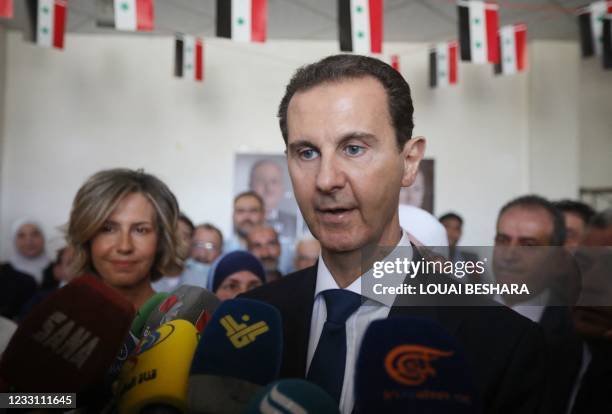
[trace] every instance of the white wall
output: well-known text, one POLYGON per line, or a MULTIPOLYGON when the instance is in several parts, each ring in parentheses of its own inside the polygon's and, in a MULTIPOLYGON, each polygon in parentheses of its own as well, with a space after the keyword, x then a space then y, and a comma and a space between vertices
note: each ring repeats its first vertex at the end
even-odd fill
POLYGON ((580 167, 580 186, 585 187, 612 187, 612 70, 602 71, 600 59, 592 58, 580 63, 579 125, 579 133, 581 144, 579 153, 580 167))
MULTIPOLYGON (((235 151, 283 152, 284 148, 275 115, 286 82, 298 66, 337 52, 337 42, 270 42, 264 45, 238 45, 214 38, 206 44, 205 84, 201 85, 172 78, 173 39, 168 37, 93 35, 67 35, 65 52, 37 48, 22 41, 19 33, 8 34, 4 145, 1 161, 0 206, 1 251, 5 257, 9 244, 6 236, 12 220, 26 215, 41 219, 52 239, 59 237, 56 227, 66 221, 74 193, 86 178, 99 169, 118 166, 141 167, 165 180, 178 196, 183 210, 197 222, 208 220, 218 224, 229 233, 235 151)), ((497 209, 510 198, 525 193, 533 181, 529 171, 530 138, 534 133, 529 124, 530 91, 528 74, 496 79, 489 66, 460 65, 460 86, 432 91, 428 86, 427 48, 423 45, 392 44, 386 51, 402 53, 402 72, 412 86, 415 105, 415 133, 429 138, 427 156, 436 159, 436 213, 453 209, 465 215, 466 223, 463 245, 491 243, 497 209)), ((546 140, 553 139, 544 126, 536 130, 546 140)))

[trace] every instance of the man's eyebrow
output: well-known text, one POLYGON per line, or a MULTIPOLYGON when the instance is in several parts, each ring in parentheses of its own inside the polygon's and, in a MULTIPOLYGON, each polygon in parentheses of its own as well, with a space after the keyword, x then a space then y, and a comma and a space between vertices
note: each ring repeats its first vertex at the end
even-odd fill
POLYGON ((288 145, 288 150, 294 152, 298 149, 302 148, 307 147, 315 148, 316 146, 311 142, 307 140, 303 139, 295 141, 289 144, 288 145))
POLYGON ((365 132, 355 131, 356 132, 351 132, 344 135, 341 138, 338 142, 339 147, 340 146, 347 143, 349 141, 355 139, 362 140, 369 144, 371 144, 376 141, 377 141, 377 137, 373 134, 365 132))

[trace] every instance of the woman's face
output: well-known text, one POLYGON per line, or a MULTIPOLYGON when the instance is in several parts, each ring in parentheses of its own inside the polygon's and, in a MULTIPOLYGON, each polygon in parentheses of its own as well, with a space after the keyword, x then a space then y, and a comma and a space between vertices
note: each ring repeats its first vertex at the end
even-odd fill
POLYGON ((156 224, 156 213, 151 203, 141 193, 133 193, 126 196, 115 208, 91 243, 91 255, 94 268, 106 284, 119 289, 129 289, 144 284, 148 284, 157 249, 158 235, 156 224))
POLYGON ((18 230, 15 239, 15 245, 19 254, 27 258, 34 258, 43 253, 44 245, 44 238, 40 229, 34 224, 25 223, 18 230))
POLYGON ((228 299, 232 299, 239 295, 262 285, 262 280, 250 271, 240 271, 225 278, 215 293, 220 300, 223 301, 228 299))

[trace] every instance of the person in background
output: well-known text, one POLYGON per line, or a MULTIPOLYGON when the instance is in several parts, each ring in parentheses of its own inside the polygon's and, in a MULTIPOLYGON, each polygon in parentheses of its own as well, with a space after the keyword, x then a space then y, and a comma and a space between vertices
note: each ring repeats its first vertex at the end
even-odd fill
POLYGON ((191 246, 191 242, 193 234, 195 229, 192 220, 190 220, 188 216, 181 212, 179 215, 178 226, 178 232, 181 242, 187 250, 191 246))
POLYGON ((248 252, 239 250, 232 252, 226 253, 219 257, 212 267, 210 271, 208 287, 222 301, 234 298, 240 294, 260 286, 266 283, 266 273, 260 261, 253 255, 248 252))
POLYGON ((14 250, 9 260, 12 267, 18 271, 25 273, 33 277, 39 287, 42 283, 44 269, 52 262, 45 252, 45 238, 41 227, 36 221, 24 219, 25 220, 19 220, 13 224, 12 232, 14 243, 14 250))
POLYGON ((478 260, 478 256, 457 246, 462 236, 463 222, 462 217, 456 213, 450 212, 443 215, 439 219, 440 223, 444 226, 447 234, 449 250, 449 258, 452 262, 465 261, 470 261, 474 262, 478 260))
POLYGON ((582 276, 582 292, 577 305, 572 310, 573 323, 583 342, 581 362, 570 397, 572 402, 571 414, 612 413, 612 276, 610 270, 612 266, 612 208, 593 215, 587 226, 580 244, 575 253, 577 260, 581 264, 582 276))
POLYGON ((237 250, 247 250, 247 235, 253 228, 264 224, 265 218, 265 208, 263 199, 256 192, 248 191, 239 194, 234 198, 232 219, 233 219, 234 236, 229 239, 225 245, 225 252, 229 252, 237 250))
POLYGON ((281 255, 281 246, 279 242, 278 235, 274 228, 268 225, 263 225, 254 228, 248 233, 247 242, 248 250, 261 261, 267 274, 271 274, 270 278, 266 277, 266 281, 270 282, 275 276, 275 272, 279 272, 279 259, 281 255))
POLYGON ((168 187, 156 177, 141 170, 112 169, 98 172, 88 179, 78 191, 72 205, 66 236, 68 244, 75 252, 71 268, 75 274, 91 273, 98 276, 104 283, 113 288, 131 302, 136 311, 155 293, 150 283, 165 274, 177 274, 182 267, 183 258, 180 251, 180 236, 178 230, 179 209, 177 200, 168 187))
POLYGON ((555 205, 563 214, 566 227, 566 237, 564 246, 571 251, 575 249, 580 243, 584 235, 588 223, 595 214, 594 209, 582 202, 571 200, 562 200, 555 203, 555 205))
POLYGON ((216 227, 208 222, 195 227, 191 244, 190 257, 186 260, 183 272, 177 276, 165 276, 153 284, 153 288, 158 292, 170 292, 180 285, 185 284, 195 286, 206 287, 211 263, 221 254, 223 243, 223 237, 221 231, 216 227))
POLYGON ((55 262, 53 262, 45 269, 43 283, 36 293, 22 307, 18 318, 21 319, 36 305, 41 302, 50 294, 59 288, 64 286, 77 276, 71 269, 71 265, 74 258, 74 249, 68 246, 58 249, 55 262))
POLYGON ((251 190, 259 194, 264 201, 266 214, 266 222, 275 229, 281 238, 294 240, 296 233, 296 218, 295 214, 288 213, 280 209, 280 204, 285 194, 285 187, 282 167, 277 163, 270 159, 264 159, 255 163, 251 170, 249 184, 251 190))
POLYGON ((315 265, 319 256, 320 252, 320 244, 317 240, 312 237, 299 240, 296 245, 294 259, 294 271, 298 271, 315 265))

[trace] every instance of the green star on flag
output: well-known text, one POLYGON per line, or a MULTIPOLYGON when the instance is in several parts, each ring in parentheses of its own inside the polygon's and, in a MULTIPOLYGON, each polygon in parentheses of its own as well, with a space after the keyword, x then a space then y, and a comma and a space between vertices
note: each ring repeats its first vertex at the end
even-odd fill
POLYGON ((41 31, 43 34, 47 34, 49 31, 49 29, 47 27, 43 27, 42 29, 41 27, 41 31))
POLYGON ((363 38, 364 36, 364 35, 363 31, 359 31, 357 35, 359 38, 363 38))
POLYGON ((480 19, 479 18, 475 18, 474 21, 475 24, 480 24, 480 19))
POLYGON ((360 6, 357 6, 356 10, 359 14, 360 13, 363 11, 363 8, 360 6))
POLYGON ((237 19, 237 23, 240 25, 243 25, 245 21, 242 17, 240 17, 237 19))
POLYGON ((48 14, 49 12, 49 8, 47 6, 43 6, 41 10, 42 10, 43 13, 48 14))
POLYGON ((129 8, 129 4, 127 2, 123 2, 121 5, 121 7, 123 11, 127 11, 129 8))

